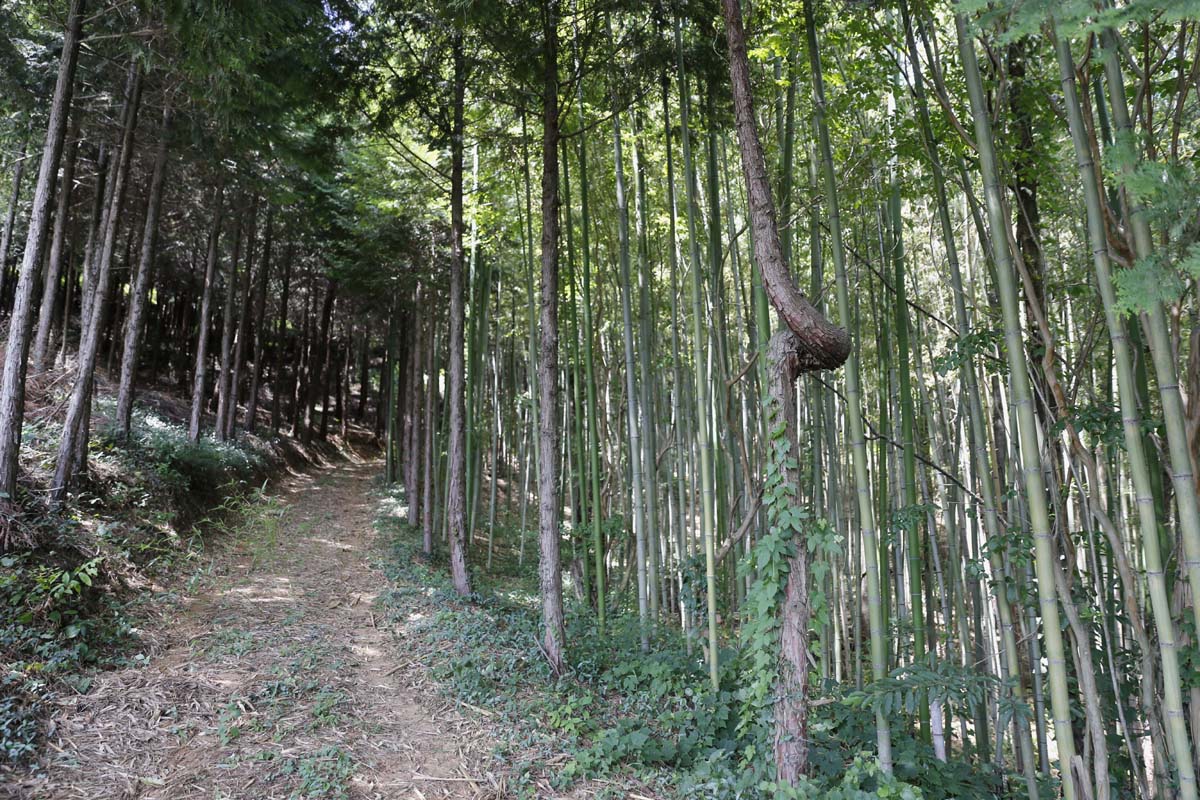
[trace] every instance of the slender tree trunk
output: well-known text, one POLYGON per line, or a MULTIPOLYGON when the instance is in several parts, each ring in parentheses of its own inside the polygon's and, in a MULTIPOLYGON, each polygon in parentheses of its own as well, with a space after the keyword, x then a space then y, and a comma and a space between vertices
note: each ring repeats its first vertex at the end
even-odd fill
MULTIPOLYGON (((950 216, 943 170, 929 117, 920 62, 907 3, 902 0, 900 5, 908 51, 913 70, 913 90, 917 105, 918 120, 929 159, 937 202, 938 215, 950 273, 956 323, 960 340, 967 341, 972 327, 966 304, 955 233, 950 216)), ((985 420, 973 359, 960 368, 968 405, 969 441, 982 498, 984 528, 988 541, 995 541, 1001 535, 985 428, 985 420)), ((1008 584, 1003 563, 997 548, 989 547, 988 552, 996 588, 995 595, 1000 621, 1002 644, 1010 678, 1008 690, 1017 702, 1025 701, 1011 605, 1008 600, 1008 584)), ((1022 770, 1030 800, 1037 800, 1038 792, 1032 743, 1028 723, 1013 719, 1022 770)), ((977 741, 987 741, 985 728, 977 731, 977 741)), ((987 757, 981 750, 981 760, 987 757)), ((976 608, 977 616, 983 610, 976 608)))
MULTIPOLYGON (((336 297, 337 283, 332 279, 327 279, 322 308, 320 325, 316 345, 310 352, 310 364, 316 359, 316 368, 315 373, 310 367, 304 411, 304 424, 301 434, 301 441, 306 444, 311 442, 315 420, 315 406, 319 397, 322 407, 322 419, 327 418, 327 395, 326 378, 329 372, 329 358, 332 314, 336 297)), ((326 429, 323 421, 320 433, 321 439, 325 437, 326 429)))
POLYGON ((169 105, 164 109, 159 142, 155 159, 143 235, 142 247, 136 273, 130 293, 129 308, 126 321, 116 412, 117 434, 125 439, 129 436, 140 345, 144 326, 144 313, 151 273, 153 269, 168 153, 167 141, 170 129, 171 111, 169 105))
MULTIPOLYGON (((634 351, 630 293, 631 289, 628 205, 625 186, 619 113, 614 113, 613 124, 616 201, 620 271, 620 289, 623 327, 622 332, 630 470, 631 479, 630 502, 636 553, 636 568, 640 638, 643 652, 649 652, 647 562, 647 539, 644 508, 643 466, 638 405, 637 372, 634 351)), ((544 415, 550 413, 550 409, 543 404, 544 415)))
POLYGON ((370 367, 371 335, 370 320, 364 322, 359 369, 359 389, 358 402, 355 414, 355 422, 361 422, 364 418, 368 402, 370 386, 370 367))
POLYGON ((559 443, 557 425, 558 391, 558 313, 559 181, 558 152, 559 134, 558 61, 558 0, 546 0, 543 6, 543 81, 542 202, 540 345, 538 376, 540 395, 539 443, 540 461, 539 486, 539 573, 544 631, 542 646, 553 673, 558 674, 564 669, 563 648, 565 639, 560 554, 560 512, 557 457, 559 443))
POLYGON ((222 423, 225 439, 232 438, 236 422, 240 391, 242 370, 246 354, 251 310, 255 302, 251 289, 254 270, 257 241, 257 226, 259 202, 256 196, 251 213, 247 241, 246 264, 242 274, 242 280, 240 290, 240 306, 233 345, 233 365, 229 385, 228 398, 222 423))
POLYGON ((8 280, 8 256, 11 246, 17 212, 20 202, 21 186, 28 157, 28 142, 22 139, 21 148, 15 160, 15 165, 12 183, 12 190, 7 210, 3 229, 0 233, 0 301, 2 301, 8 280))
POLYGON ((264 369, 263 362, 267 323, 265 315, 265 303, 271 265, 274 224, 274 207, 268 207, 266 232, 264 242, 262 259, 256 284, 253 317, 256 330, 253 333, 253 369, 250 382, 244 426, 247 432, 252 434, 256 430, 259 395, 264 369))
POLYGON ((89 436, 90 406, 94 370, 100 342, 100 328, 107 300, 110 270, 126 180, 132 155, 142 85, 140 67, 136 64, 131 67, 125 105, 122 140, 109 193, 108 210, 104 215, 104 231, 96 237, 100 243, 97 267, 92 288, 88 314, 80 314, 86 321, 81 332, 81 341, 76 378, 68 406, 57 455, 55 473, 51 486, 50 501, 57 506, 63 501, 75 471, 86 469, 86 449, 89 436))
POLYGON ((437 415, 435 408, 438 398, 436 360, 439 345, 437 320, 433 318, 430 323, 431 346, 427 348, 426 370, 429 377, 424 404, 424 437, 422 476, 422 515, 423 551, 427 557, 432 557, 434 546, 434 497, 434 480, 437 464, 440 459, 434 452, 437 415))
MULTIPOLYGON (((424 398, 422 375, 424 352, 423 336, 425 327, 424 320, 416 320, 411 355, 410 378, 408 382, 408 399, 405 418, 407 430, 408 448, 405 460, 405 495, 408 502, 408 524, 415 527, 419 525, 422 497, 418 481, 421 469, 420 458, 422 440, 421 425, 423 420, 421 403, 424 398)), ((425 289, 418 283, 415 295, 416 308, 423 308, 428 299, 425 289)))
MULTIPOLYGON (((10 501, 15 495, 24 410, 26 365, 33 314, 34 294, 47 238, 51 205, 70 112, 83 18, 84 0, 71 0, 61 60, 47 127, 46 139, 34 194, 26 242, 5 349, 5 360, 0 378, 0 493, 10 501)), ((0 257, 7 253, 0 247, 0 257)))
MULTIPOLYGON (((235 224, 235 234, 234 245, 229 268, 225 278, 225 292, 222 308, 222 317, 219 374, 217 378, 217 389, 218 401, 214 424, 216 438, 220 441, 225 441, 228 437, 226 423, 231 391, 233 339, 234 338, 235 308, 237 301, 237 280, 243 240, 243 231, 240 215, 243 210, 240 198, 236 210, 239 216, 235 224)), ((246 250, 252 249, 253 243, 252 238, 246 250)))
POLYGON ((291 276, 295 249, 293 243, 289 243, 285 253, 281 295, 275 340, 273 344, 274 355, 271 378, 272 405, 271 410, 271 433, 278 434, 281 425, 282 397, 286 384, 284 372, 285 356, 287 340, 287 321, 290 296, 291 276))
POLYGON ((63 266, 67 258, 64 254, 66 235, 70 219, 70 207, 74 186, 74 178, 79 146, 79 130, 81 114, 76 114, 71 123, 67 136, 62 179, 58 189, 58 198, 47 266, 43 281, 43 291, 32 355, 32 369, 36 374, 46 370, 46 360, 50 345, 51 334, 60 285, 63 275, 63 266))
POLYGON ((1066 108, 1087 209, 1089 239, 1115 361, 1125 443, 1136 497, 1140 537, 1142 541, 1152 610, 1157 629, 1163 676, 1163 710, 1182 799, 1193 800, 1197 796, 1192 747, 1184 718, 1182 689, 1178 656, 1178 637, 1169 602, 1160 548, 1157 515, 1143 443, 1132 358, 1126 328, 1114 291, 1103 209, 1104 200, 1097 179, 1088 132, 1084 124, 1069 39, 1059 35, 1056 46, 1066 108))
POLYGON ((464 336, 465 312, 464 287, 463 220, 463 170, 465 123, 464 117, 466 64, 461 34, 455 34, 453 49, 454 72, 453 99, 453 129, 451 133, 451 243, 449 318, 449 354, 447 399, 449 403, 449 432, 447 478, 448 499, 446 509, 449 532, 450 559, 453 584, 459 595, 468 596, 471 592, 471 583, 466 560, 467 520, 466 516, 465 367, 464 336))
MULTIPOLYGON (((686 191, 689 255, 692 277, 691 295, 692 307, 693 359, 695 367, 696 403, 702 414, 708 414, 711 388, 704 376, 706 363, 704 343, 706 335, 703 318, 703 281, 697 220, 699 213, 698 189, 692 152, 689 124, 691 98, 683 55, 681 23, 676 19, 675 38, 680 100, 680 124, 686 191)), ((714 479, 708 422, 699 417, 696 422, 696 447, 699 465, 701 538, 703 542, 706 569, 707 655, 710 681, 714 690, 719 690, 719 647, 717 621, 714 479)))
POLYGON ((214 206, 212 226, 210 230, 199 316, 193 376, 192 404, 189 425, 189 441, 199 442, 204 401, 207 366, 207 356, 212 300, 219 257, 219 241, 224 212, 224 176, 220 176, 214 192, 214 206))

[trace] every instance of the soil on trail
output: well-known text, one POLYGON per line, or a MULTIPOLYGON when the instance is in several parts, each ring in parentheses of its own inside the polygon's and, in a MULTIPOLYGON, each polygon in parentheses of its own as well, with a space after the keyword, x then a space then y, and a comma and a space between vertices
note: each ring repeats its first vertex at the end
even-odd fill
POLYGON ((39 777, 16 788, 16 798, 157 798, 175 800, 229 798, 481 798, 503 796, 502 783, 484 768, 491 745, 467 719, 410 688, 394 635, 386 630, 372 601, 387 588, 386 579, 371 564, 374 502, 369 492, 378 462, 343 464, 290 479, 275 491, 253 531, 236 537, 237 544, 215 557, 209 569, 179 588, 170 604, 154 598, 157 616, 142 635, 151 646, 146 665, 95 674, 88 692, 58 700, 39 777))

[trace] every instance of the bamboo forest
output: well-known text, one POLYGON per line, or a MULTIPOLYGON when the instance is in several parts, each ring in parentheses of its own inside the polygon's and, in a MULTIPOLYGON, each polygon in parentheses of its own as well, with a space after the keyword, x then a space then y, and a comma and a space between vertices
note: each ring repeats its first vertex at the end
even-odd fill
POLYGON ((0 797, 24 800, 376 800, 396 798, 1199 800, 1200 686, 1200 1, 1156 0, 3 0, 0 20, 0 797))

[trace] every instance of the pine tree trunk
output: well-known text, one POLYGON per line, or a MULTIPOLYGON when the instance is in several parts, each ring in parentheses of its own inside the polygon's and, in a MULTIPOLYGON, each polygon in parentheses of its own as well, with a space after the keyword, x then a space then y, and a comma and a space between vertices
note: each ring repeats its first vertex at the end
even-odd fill
POLYGON ((168 153, 167 142, 170 128, 171 112, 169 105, 164 109, 158 146, 155 159, 143 235, 142 247, 136 273, 130 293, 129 308, 126 321, 116 412, 117 434, 126 439, 129 435, 139 353, 144 325, 144 312, 155 254, 168 153))
POLYGON ((273 344, 273 364, 271 372, 271 433, 278 434, 281 425, 282 413, 282 397, 286 385, 284 368, 287 346, 287 320, 289 307, 292 269, 294 254, 294 244, 290 242, 285 253, 283 278, 275 340, 273 344))
POLYGON ((259 395, 265 365, 263 363, 267 324, 265 313, 266 292, 270 275, 274 226, 274 208, 268 207, 267 224, 261 265, 257 279, 254 303, 253 320, 256 328, 253 332, 253 365, 247 401, 247 408, 244 420, 244 426, 247 432, 253 434, 256 428, 257 422, 259 395))
MULTIPOLYGON (((47 133, 32 204, 25 248, 10 321, 3 370, 0 374, 0 495, 11 500, 15 495, 24 411, 26 366, 33 315, 34 293, 45 247, 57 175, 70 113, 83 19, 84 0, 72 0, 56 84, 47 125, 47 133)), ((7 250, 0 246, 0 262, 7 250)))
MULTIPOLYGON (((233 348, 233 365, 229 385, 228 399, 225 416, 221 421, 226 439, 233 437, 237 416, 243 367, 246 354, 250 315, 255 299, 251 292, 252 280, 255 276, 254 270, 257 240, 257 225, 259 201, 257 196, 254 201, 249 224, 246 264, 242 274, 242 280, 239 295, 241 299, 233 348)), ((256 288, 258 283, 253 284, 256 288)))
POLYGON ((205 393, 207 366, 209 331, 212 309, 212 297, 219 258, 219 242, 224 213, 224 175, 219 178, 214 193, 212 226, 209 233, 205 272, 199 314, 193 376, 192 397, 188 438, 193 443, 199 442, 205 393))
POLYGON ((58 201, 55 213, 54 226, 46 270, 43 280, 43 289, 37 328, 31 355, 34 374, 42 372, 46 369, 46 360, 50 347, 51 334, 66 257, 64 253, 66 234, 70 219, 70 209, 79 145, 79 130, 81 114, 76 114, 72 120, 67 136, 62 179, 58 189, 58 201))
MULTIPOLYGON (((241 217, 243 203, 239 201, 237 207, 238 220, 235 224, 235 239, 229 269, 225 277, 225 291, 222 307, 222 317, 219 374, 217 378, 217 389, 218 401, 214 424, 216 438, 221 442, 229 439, 226 424, 230 402, 232 373, 232 359, 235 317, 235 307, 238 299, 237 286, 243 238, 241 217)), ((247 251, 253 248, 253 242, 251 238, 247 251)), ((248 271, 248 263, 243 271, 248 271)))
POLYGON ((69 403, 57 454, 55 473, 51 486, 50 500, 53 505, 61 504, 69 487, 74 473, 86 469, 86 454, 90 430, 90 405, 94 372, 101 336, 100 326, 103 319, 108 294, 110 270, 126 180, 132 155, 142 84, 140 66, 131 66, 125 104, 122 141, 108 197, 108 208, 104 216, 104 231, 97 237, 100 242, 97 267, 92 287, 88 313, 80 315, 86 320, 83 328, 76 377, 69 403))

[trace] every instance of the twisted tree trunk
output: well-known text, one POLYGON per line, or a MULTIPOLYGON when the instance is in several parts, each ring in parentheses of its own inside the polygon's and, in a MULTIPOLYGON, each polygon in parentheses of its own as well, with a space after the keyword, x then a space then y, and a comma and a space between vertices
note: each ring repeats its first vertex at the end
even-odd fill
MULTIPOLYGON (((849 332, 830 323, 807 299, 791 279, 782 251, 774 204, 754 112, 749 63, 739 0, 723 0, 736 128, 747 189, 755 254, 769 299, 787 328, 774 334, 768 348, 770 396, 782 412, 789 449, 796 453, 795 383, 800 373, 839 368, 850 355, 851 344, 849 332)), ((809 643, 808 558, 806 543, 797 541, 791 560, 781 613, 780 671, 775 710, 775 755, 778 778, 791 785, 806 771, 808 758, 807 713, 809 643)), ((796 488, 796 497, 801 496, 798 469, 787 469, 786 480, 796 488)))

